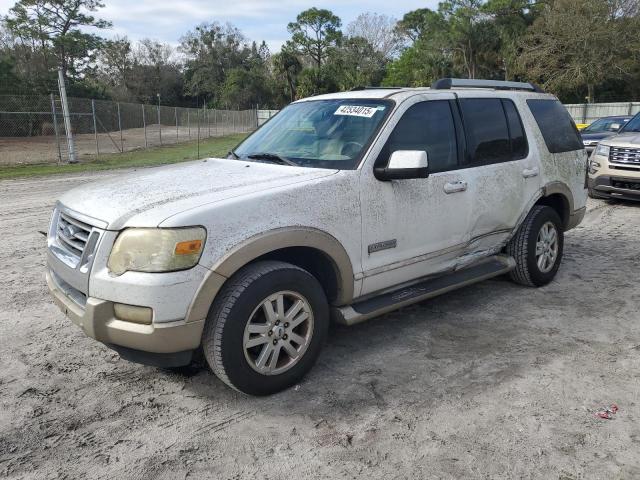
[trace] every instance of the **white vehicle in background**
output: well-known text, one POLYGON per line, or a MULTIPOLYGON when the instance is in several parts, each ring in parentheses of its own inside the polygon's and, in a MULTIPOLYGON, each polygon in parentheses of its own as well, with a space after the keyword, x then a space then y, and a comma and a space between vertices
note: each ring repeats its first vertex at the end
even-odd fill
POLYGON ((364 89, 309 98, 291 104, 244 141, 225 159, 211 159, 146 170, 75 189, 60 197, 49 230, 47 282, 57 304, 86 334, 118 351, 123 358, 168 368, 188 364, 200 348, 215 374, 232 388, 252 395, 270 394, 295 384, 312 367, 325 340, 330 319, 350 325, 483 279, 505 274, 522 285, 542 286, 553 280, 562 259, 564 232, 576 226, 584 217, 586 153, 572 119, 558 100, 527 83, 442 79, 429 88, 364 89))

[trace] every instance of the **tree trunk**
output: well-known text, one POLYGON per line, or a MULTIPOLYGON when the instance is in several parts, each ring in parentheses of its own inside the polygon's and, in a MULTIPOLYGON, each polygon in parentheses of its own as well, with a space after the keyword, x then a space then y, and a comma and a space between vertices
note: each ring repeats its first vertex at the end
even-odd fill
POLYGON ((587 85, 588 91, 588 103, 594 103, 594 101, 595 89, 594 84, 590 83, 587 85))

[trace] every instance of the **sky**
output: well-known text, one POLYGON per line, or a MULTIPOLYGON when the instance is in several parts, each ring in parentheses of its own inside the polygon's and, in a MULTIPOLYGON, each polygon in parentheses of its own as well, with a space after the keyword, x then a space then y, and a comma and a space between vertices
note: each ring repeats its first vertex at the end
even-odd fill
MULTIPOLYGON (((286 27, 289 22, 294 21, 298 13, 313 6, 330 9, 342 19, 344 27, 361 13, 366 11, 384 14, 400 19, 406 12, 420 8, 437 6, 437 0, 354 0, 320 1, 312 2, 299 0, 104 0, 105 8, 100 10, 97 16, 112 21, 113 27, 108 31, 101 34, 106 37, 127 36, 132 40, 147 38, 157 39, 175 45, 179 44, 181 36, 201 23, 215 21, 223 23, 229 22, 240 28, 247 38, 258 41, 265 40, 272 51, 278 51, 280 47, 289 37, 286 27)), ((5 15, 16 0, 0 0, 0 15, 5 15)))

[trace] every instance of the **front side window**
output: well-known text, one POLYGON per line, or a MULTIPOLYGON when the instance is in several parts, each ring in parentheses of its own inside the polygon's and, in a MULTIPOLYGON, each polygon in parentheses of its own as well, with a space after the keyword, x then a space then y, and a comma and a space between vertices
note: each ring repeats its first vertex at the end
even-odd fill
POLYGON ((233 153, 241 159, 266 159, 278 157, 289 163, 307 167, 346 169, 355 169, 384 120, 393 107, 393 103, 387 100, 353 99, 319 100, 296 103, 289 105, 238 146, 233 153))
POLYGON ((472 99, 460 99, 459 103, 466 133, 470 165, 475 166, 507 161, 512 159, 508 125, 501 99, 495 98, 474 98, 472 99))
POLYGON ((573 120, 564 106, 558 100, 544 99, 528 99, 527 103, 539 127, 547 147, 550 153, 558 153, 579 150, 584 148, 581 138, 573 120))
POLYGON ((378 159, 378 164, 386 164, 393 152, 403 150, 411 150, 426 151, 428 155, 429 171, 435 173, 455 169, 457 165, 457 153, 456 132, 449 100, 433 100, 415 104, 406 111, 389 137, 378 159))

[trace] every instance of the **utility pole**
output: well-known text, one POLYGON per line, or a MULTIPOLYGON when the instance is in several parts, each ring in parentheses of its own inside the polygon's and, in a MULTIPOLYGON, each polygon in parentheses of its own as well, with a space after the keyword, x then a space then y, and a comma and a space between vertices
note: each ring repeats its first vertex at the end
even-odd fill
POLYGON ((160 93, 157 93, 158 102, 157 113, 159 131, 159 135, 160 145, 162 145, 162 141, 161 122, 161 97, 160 93))
POLYGON ((69 163, 73 164, 77 162, 74 142, 71 124, 70 115, 67 98, 64 77, 62 68, 58 68, 58 81, 61 101, 62 105, 64 122, 66 133, 68 148, 69 163))

